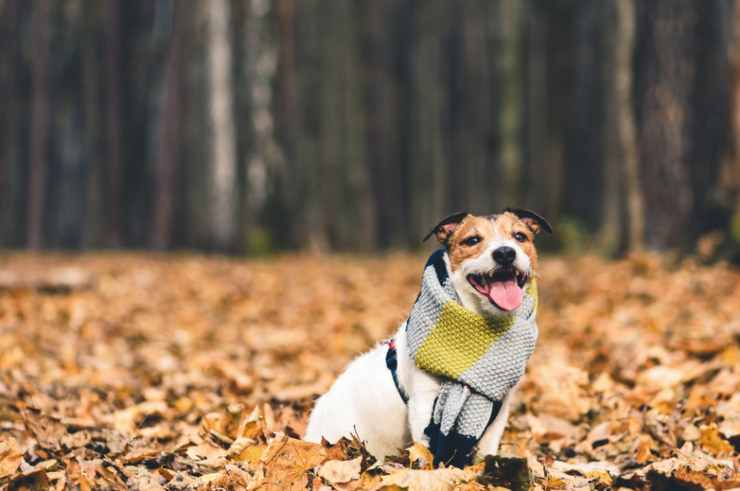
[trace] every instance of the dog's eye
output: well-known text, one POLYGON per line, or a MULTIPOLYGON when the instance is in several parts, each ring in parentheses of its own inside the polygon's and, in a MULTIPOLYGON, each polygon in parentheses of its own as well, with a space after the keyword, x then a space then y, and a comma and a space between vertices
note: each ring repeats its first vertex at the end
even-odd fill
POLYGON ((472 246, 480 242, 481 240, 482 239, 478 236, 472 236, 467 238, 462 241, 462 244, 468 246, 472 246))
POLYGON ((524 233, 520 232, 516 232, 514 235, 514 237, 517 241, 522 242, 524 242, 528 240, 528 238, 524 233))

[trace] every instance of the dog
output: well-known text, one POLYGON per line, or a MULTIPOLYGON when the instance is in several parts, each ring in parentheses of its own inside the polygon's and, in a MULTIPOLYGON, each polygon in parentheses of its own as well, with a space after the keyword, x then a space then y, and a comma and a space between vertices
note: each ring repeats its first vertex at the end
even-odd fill
MULTIPOLYGON (((323 439, 333 443, 342 437, 356 435, 364 442, 369 452, 380 461, 415 442, 430 446, 430 421, 445 378, 418 367, 413 358, 406 320, 392 338, 352 361, 326 394, 319 398, 309 418, 305 440, 319 443, 323 439)), ((538 256, 534 241, 536 235, 542 231, 553 232, 546 219, 529 210, 507 209, 502 213, 486 216, 458 213, 440 221, 426 238, 435 235, 442 247, 439 252, 448 278, 462 307, 487 319, 516 313, 522 306, 523 292, 537 275, 538 256)), ((477 438, 470 459, 458 460, 456 465, 461 466, 490 454, 496 455, 508 419, 510 402, 516 388, 516 383, 503 397, 481 437, 477 438)))

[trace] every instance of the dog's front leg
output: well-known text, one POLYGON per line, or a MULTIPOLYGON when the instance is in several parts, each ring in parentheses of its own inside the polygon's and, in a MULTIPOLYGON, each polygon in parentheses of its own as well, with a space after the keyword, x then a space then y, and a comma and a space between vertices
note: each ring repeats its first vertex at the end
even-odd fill
POLYGON ((414 367, 411 381, 412 389, 409 394, 408 411, 409 426, 412 438, 414 442, 421 442, 428 446, 428 437, 423 433, 430 422, 435 400, 438 394, 440 386, 439 380, 425 372, 414 367))
POLYGON ((432 393, 416 393, 409 399, 408 406, 408 410, 409 426, 412 438, 414 442, 420 442, 428 446, 429 438, 425 435, 424 431, 430 422, 434 403, 436 395, 436 392, 432 393))
POLYGON ((492 422, 483 434, 479 442, 476 454, 476 461, 480 461, 487 455, 496 455, 498 452, 499 445, 508 421, 511 399, 517 387, 513 387, 503 400, 499 412, 492 422))

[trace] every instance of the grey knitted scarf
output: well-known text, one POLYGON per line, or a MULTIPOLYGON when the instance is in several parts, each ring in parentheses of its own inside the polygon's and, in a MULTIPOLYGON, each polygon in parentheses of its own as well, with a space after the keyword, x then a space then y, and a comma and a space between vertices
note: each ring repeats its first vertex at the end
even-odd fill
POLYGON ((526 288, 522 305, 513 313, 490 318, 485 318, 462 307, 451 282, 444 258, 446 251, 440 250, 431 256, 424 270, 420 294, 413 307, 406 325, 408 343, 412 357, 419 368, 445 379, 435 401, 431 421, 425 432, 430 438, 430 449, 435 457, 435 464, 444 463, 461 467, 470 463, 475 446, 500 408, 503 399, 524 374, 526 364, 534 349, 538 333, 536 322, 537 290, 534 278, 526 288))

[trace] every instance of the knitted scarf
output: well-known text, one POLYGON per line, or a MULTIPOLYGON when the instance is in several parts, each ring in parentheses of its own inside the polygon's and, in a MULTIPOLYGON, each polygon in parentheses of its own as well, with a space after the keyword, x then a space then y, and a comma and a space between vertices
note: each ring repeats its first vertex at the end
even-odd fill
POLYGON ((537 286, 534 278, 528 283, 522 304, 514 313, 488 318, 463 308, 453 287, 444 258, 446 252, 441 249, 431 256, 424 270, 420 293, 412 309, 406 325, 408 345, 417 367, 445 379, 435 400, 431 421, 425 432, 430 438, 430 446, 436 465, 441 462, 461 467, 471 462, 475 446, 498 413, 503 399, 524 373, 527 362, 535 347, 538 331, 535 320, 537 303, 537 286))

